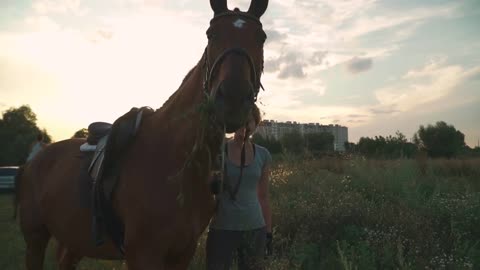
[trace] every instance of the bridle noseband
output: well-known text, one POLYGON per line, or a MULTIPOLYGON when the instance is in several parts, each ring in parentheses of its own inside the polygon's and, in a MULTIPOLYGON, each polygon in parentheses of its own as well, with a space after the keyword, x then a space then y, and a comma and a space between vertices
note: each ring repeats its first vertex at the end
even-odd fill
POLYGON ((256 101, 260 86, 259 80, 257 79, 257 75, 255 67, 252 59, 246 50, 242 48, 229 48, 222 52, 215 60, 210 69, 208 63, 208 59, 207 48, 205 51, 206 67, 205 76, 203 84, 204 90, 210 97, 215 97, 217 89, 209 90, 211 82, 216 71, 220 65, 227 55, 232 54, 236 54, 242 56, 246 58, 250 69, 250 76, 253 83, 252 84, 254 93, 254 97, 253 102, 257 102, 256 101))

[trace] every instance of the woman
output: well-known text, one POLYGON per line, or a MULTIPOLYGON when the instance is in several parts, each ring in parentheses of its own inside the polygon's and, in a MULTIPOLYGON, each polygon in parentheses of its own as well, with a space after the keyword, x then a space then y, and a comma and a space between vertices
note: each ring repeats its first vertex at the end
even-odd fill
POLYGON ((44 138, 42 133, 39 133, 37 136, 36 140, 32 145, 30 148, 30 152, 27 158, 27 162, 33 159, 40 151, 46 147, 46 144, 43 142, 44 138))
POLYGON ((238 270, 263 269, 263 260, 266 252, 271 255, 272 228, 271 221, 271 215, 268 192, 271 156, 267 149, 251 142, 251 136, 261 121, 260 111, 255 105, 250 117, 247 126, 236 131, 233 138, 226 143, 224 191, 218 196, 219 202, 216 214, 211 222, 207 240, 207 270, 230 269, 235 255, 237 254, 238 270), (241 169, 242 147, 245 147, 243 171, 241 169))

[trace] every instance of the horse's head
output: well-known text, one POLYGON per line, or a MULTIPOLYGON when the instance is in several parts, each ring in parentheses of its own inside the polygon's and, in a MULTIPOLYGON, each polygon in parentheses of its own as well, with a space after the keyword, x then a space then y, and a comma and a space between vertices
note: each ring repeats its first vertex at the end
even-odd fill
POLYGON ((268 5, 268 0, 252 0, 248 12, 242 12, 237 8, 231 11, 227 8, 226 0, 210 0, 210 4, 214 12, 214 16, 207 31, 208 43, 205 56, 205 64, 206 68, 204 82, 205 90, 214 99, 216 120, 225 127, 227 132, 233 132, 244 125, 261 86, 260 79, 263 69, 263 47, 266 39, 266 35, 262 28, 260 20, 268 5))

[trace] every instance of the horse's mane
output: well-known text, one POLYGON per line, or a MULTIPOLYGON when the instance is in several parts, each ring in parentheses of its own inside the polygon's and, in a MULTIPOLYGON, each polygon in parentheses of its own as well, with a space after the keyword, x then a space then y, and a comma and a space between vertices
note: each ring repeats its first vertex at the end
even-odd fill
POLYGON ((196 68, 200 67, 201 65, 204 61, 205 53, 204 53, 201 58, 196 65, 192 68, 190 70, 186 75, 182 81, 179 87, 164 103, 158 110, 169 107, 172 102, 178 97, 181 92, 180 90, 186 83, 189 80, 196 68))

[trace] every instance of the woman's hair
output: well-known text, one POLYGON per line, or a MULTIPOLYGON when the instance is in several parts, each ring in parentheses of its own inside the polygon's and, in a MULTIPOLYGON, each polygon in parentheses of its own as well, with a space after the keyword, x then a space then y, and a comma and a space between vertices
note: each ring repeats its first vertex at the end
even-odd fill
POLYGON ((41 133, 37 134, 37 141, 43 141, 43 135, 44 134, 41 133))
POLYGON ((261 118, 261 114, 260 110, 256 104, 254 104, 251 111, 251 117, 252 115, 254 122, 255 120, 255 125, 257 128, 262 120, 261 118))

